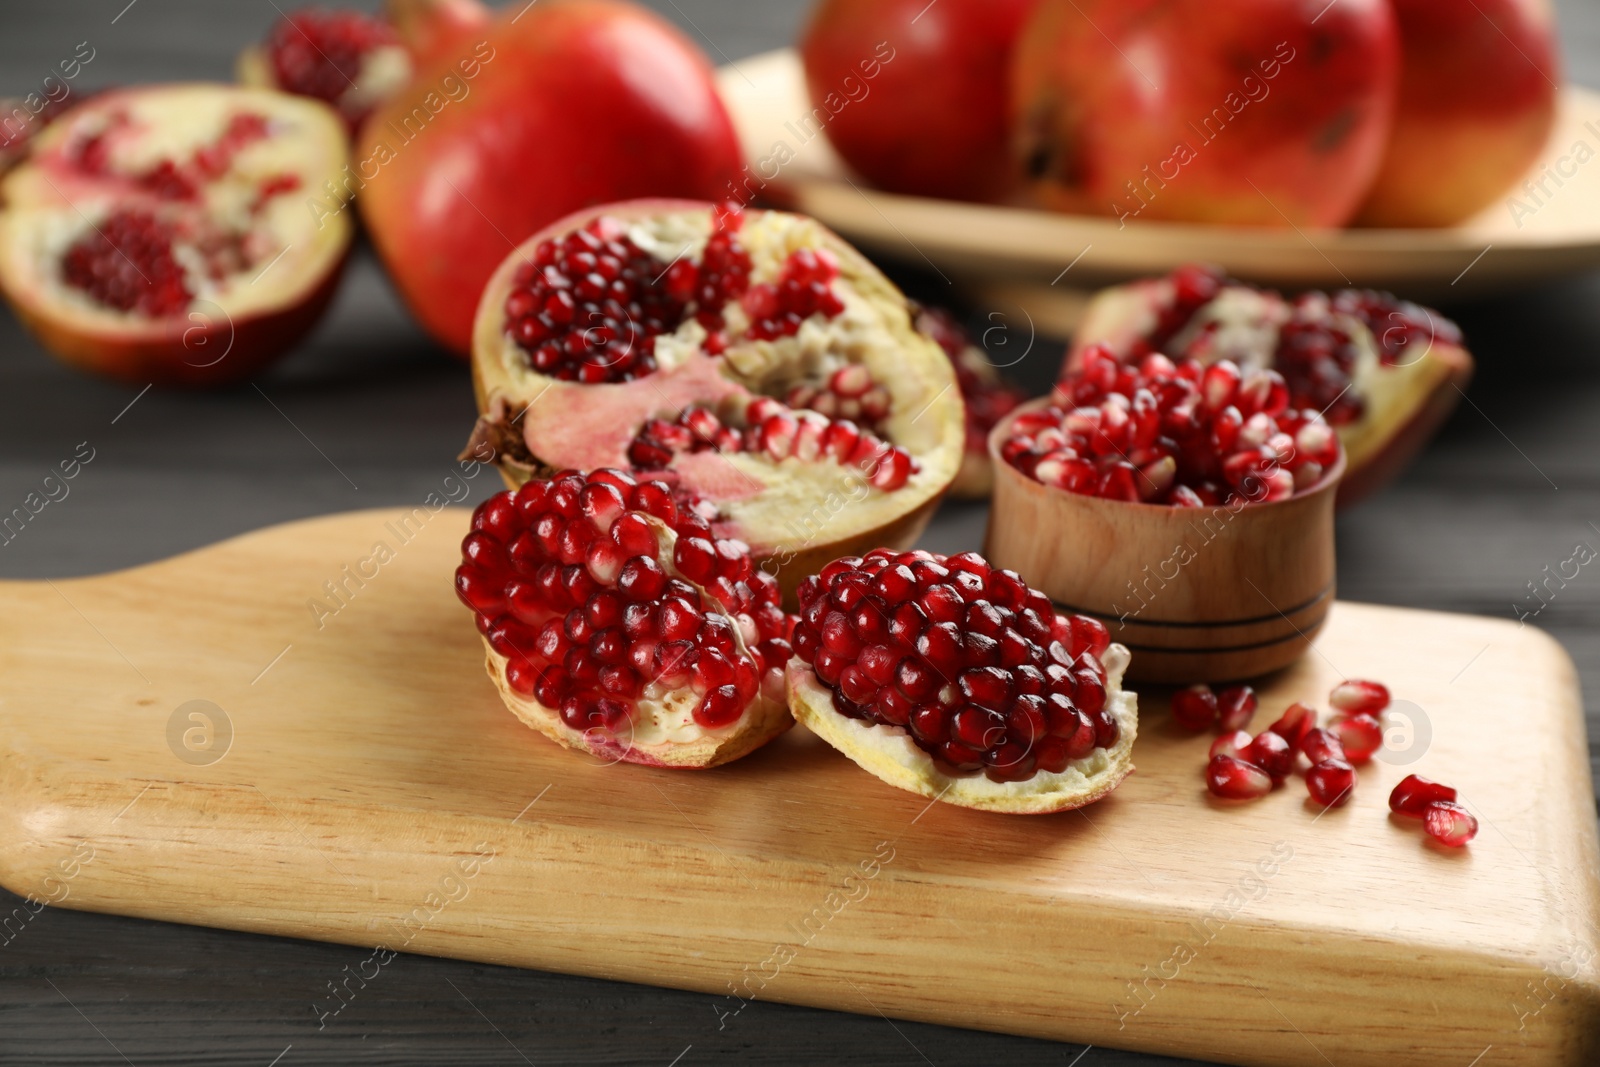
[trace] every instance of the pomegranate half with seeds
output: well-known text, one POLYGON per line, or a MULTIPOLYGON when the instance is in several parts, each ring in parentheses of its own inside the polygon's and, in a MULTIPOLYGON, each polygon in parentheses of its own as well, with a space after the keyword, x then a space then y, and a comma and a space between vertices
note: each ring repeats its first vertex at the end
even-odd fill
POLYGON ((699 769, 749 753, 792 725, 783 698, 790 618, 780 609, 777 582, 756 568, 745 544, 715 536, 709 523, 692 507, 683 507, 668 484, 605 468, 588 474, 568 470, 497 495, 476 509, 456 577, 457 594, 473 610, 488 651, 487 668, 509 708, 526 724, 569 748, 584 749, 609 760, 699 769))
POLYGON ((338 176, 347 159, 345 135, 336 116, 322 104, 266 90, 201 83, 108 91, 62 116, 41 133, 28 162, 9 173, 0 189, 0 289, 44 346, 69 362, 136 384, 212 385, 246 378, 284 351, 316 322, 334 293, 352 239, 352 222, 344 213, 315 221, 305 207, 307 192, 338 176))
POLYGON ((1315 409, 1336 428, 1349 462, 1338 493, 1342 505, 1376 490, 1398 473, 1450 413, 1471 375, 1473 364, 1456 325, 1435 311, 1373 291, 1306 292, 1295 298, 1234 281, 1212 267, 1185 266, 1167 277, 1137 281, 1100 292, 1086 311, 1067 361, 1067 369, 1078 367, 1091 346, 1103 346, 1130 363, 1157 351, 1175 360, 1193 359, 1206 366, 1228 359, 1247 373, 1274 369, 1288 384, 1291 407, 1315 409))
POLYGON ((888 784, 964 807, 1032 815, 1079 807, 1107 795, 1132 769, 1131 752, 1137 729, 1136 697, 1120 685, 1130 654, 1093 618, 1057 614, 1050 600, 1011 571, 994 568, 974 552, 951 556, 880 549, 835 561, 802 584, 788 675, 790 707, 799 722, 888 784))
POLYGON ((681 201, 633 201, 580 212, 531 237, 503 262, 485 290, 475 325, 473 367, 481 415, 468 450, 490 446, 511 485, 553 469, 615 467, 644 472, 704 512, 718 537, 741 540, 788 591, 838 555, 913 541, 957 472, 962 456, 962 407, 949 364, 936 345, 913 328, 906 300, 874 266, 814 220, 791 214, 681 201))

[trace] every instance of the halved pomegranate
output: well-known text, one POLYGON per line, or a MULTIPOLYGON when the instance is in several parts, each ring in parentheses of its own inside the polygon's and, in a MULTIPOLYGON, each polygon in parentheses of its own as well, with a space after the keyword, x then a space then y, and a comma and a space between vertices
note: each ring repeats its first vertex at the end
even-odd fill
POLYGON ((975 344, 959 321, 946 309, 923 305, 914 317, 917 329, 937 342, 946 353, 954 367, 965 410, 966 439, 961 467, 950 491, 953 496, 965 499, 987 499, 993 491, 994 471, 988 452, 988 438, 994 426, 1026 399, 1025 393, 1005 383, 983 348, 975 344))
POLYGON ((680 507, 669 485, 606 468, 587 474, 568 470, 497 495, 476 509, 456 577, 457 594, 473 610, 488 651, 487 668, 508 706, 526 724, 565 746, 589 751, 610 760, 693 768, 711 767, 749 753, 792 725, 783 697, 791 618, 781 610, 776 580, 756 569, 745 544, 714 536, 710 524, 691 507, 680 507))
POLYGON ((304 196, 338 176, 346 161, 345 136, 335 115, 322 104, 267 90, 187 83, 107 92, 61 117, 41 134, 28 162, 8 175, 0 189, 0 289, 44 346, 67 361, 136 384, 209 385, 245 378, 282 352, 314 324, 333 295, 354 231, 345 213, 313 219, 304 196))
POLYGON ((704 509, 718 537, 742 540, 787 592, 838 555, 914 541, 956 473, 962 454, 961 404, 949 364, 935 344, 915 331, 902 295, 856 251, 808 217, 683 201, 633 201, 596 208, 569 217, 524 242, 498 269, 483 294, 475 325, 473 371, 481 414, 468 450, 490 446, 510 485, 557 468, 623 467, 646 471, 704 509))
POLYGON ((795 656, 788 669, 790 707, 799 722, 888 784, 963 807, 1036 815, 1079 807, 1107 795, 1132 770, 1131 751, 1137 731, 1136 695, 1120 687, 1129 651, 1111 643, 1104 624, 1083 616, 1058 615, 1048 597, 1030 588, 1015 572, 995 569, 974 552, 951 556, 877 549, 862 557, 839 558, 799 589, 801 616, 794 629, 795 656))
POLYGON ((1374 291, 1307 292, 1291 300, 1278 293, 1233 281, 1213 267, 1187 266, 1164 278, 1140 280, 1103 291, 1089 304, 1064 369, 1078 369, 1091 347, 1100 346, 1133 363, 1157 351, 1175 360, 1193 359, 1208 366, 1228 359, 1247 373, 1273 369, 1287 382, 1291 407, 1317 410, 1337 429, 1349 462, 1338 492, 1341 506, 1370 493, 1395 476, 1449 414, 1474 368, 1455 323, 1426 308, 1374 291))

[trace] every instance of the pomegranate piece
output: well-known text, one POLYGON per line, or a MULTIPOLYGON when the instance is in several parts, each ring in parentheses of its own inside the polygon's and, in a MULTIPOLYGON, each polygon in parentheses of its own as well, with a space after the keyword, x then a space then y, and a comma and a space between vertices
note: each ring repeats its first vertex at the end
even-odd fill
POLYGON ((354 230, 336 195, 321 220, 306 210, 302 191, 336 181, 347 160, 344 133, 324 105, 274 92, 214 85, 178 84, 102 92, 59 117, 37 136, 30 159, 7 174, 0 195, 0 289, 44 346, 65 360, 129 382, 186 385, 223 384, 254 375, 313 326, 336 290, 354 230))
POLYGON ((940 345, 953 364, 965 409, 966 438, 961 470, 951 488, 951 494, 959 498, 986 499, 993 491, 994 473, 988 450, 988 438, 995 425, 1025 399, 1023 392, 1006 384, 983 348, 973 343, 954 315, 942 308, 922 306, 916 317, 916 329, 940 345))
POLYGON ((1414 774, 1408 776, 1396 785, 1390 796, 1389 805, 1394 813, 1422 818, 1428 806, 1436 802, 1454 802, 1458 794, 1454 788, 1414 774))
POLYGON ((1172 698, 1172 709, 1174 721, 1184 729, 1199 732, 1209 729, 1216 723, 1218 714, 1218 697, 1206 684, 1197 684, 1175 692, 1172 698))
POLYGON ((1299 744, 1298 748, 1313 765, 1329 760, 1345 760, 1345 754, 1341 741, 1332 731, 1322 728, 1313 728, 1304 734, 1299 744))
POLYGON ((1390 704, 1390 695, 1388 689, 1380 683, 1363 680, 1347 680, 1334 687, 1329 696, 1329 703, 1335 710, 1352 714, 1365 713, 1376 716, 1390 704))
POLYGON ((1349 762, 1333 756, 1315 763, 1307 773, 1306 782, 1311 798, 1325 807, 1345 805, 1353 793, 1355 782, 1355 771, 1349 762))
POLYGON ((308 8, 288 12, 271 30, 264 46, 273 86, 287 92, 319 99, 338 108, 353 129, 380 97, 388 95, 411 76, 410 61, 395 30, 386 22, 355 11, 308 8))
POLYGON ((795 716, 826 741, 891 785, 962 806, 1017 813, 1040 813, 1082 806, 1109 793, 1132 770, 1129 757, 1138 722, 1133 696, 1120 688, 1129 653, 1111 642, 1104 624, 1088 617, 1056 615, 1050 600, 1010 571, 994 569, 976 552, 953 556, 875 549, 863 557, 841 557, 799 586, 800 615, 793 634, 796 657, 789 666, 790 700, 795 716))
POLYGON ((473 610, 490 652, 489 669, 510 709, 528 725, 563 745, 621 761, 684 767, 708 767, 747 754, 791 725, 781 697, 791 618, 781 610, 776 580, 752 567, 746 545, 716 537, 708 524, 688 510, 664 519, 659 487, 619 470, 605 469, 588 474, 569 470, 497 495, 476 509, 456 577, 457 595, 473 610))
POLYGON ((1239 754, 1239 758, 1266 771, 1275 782, 1283 781, 1294 768, 1295 748, 1279 734, 1269 730, 1256 736, 1246 748, 1239 754))
POLYGON ((1224 688, 1217 693, 1220 728, 1225 731, 1243 730, 1252 720, 1258 705, 1258 701, 1254 689, 1247 685, 1237 685, 1224 688))
POLYGON ((1423 812, 1423 825, 1427 834, 1442 844, 1452 847, 1462 847, 1477 834, 1478 822, 1463 806, 1453 801, 1439 799, 1428 804, 1423 812))
MULTIPOLYGON (((1104 291, 1091 302, 1064 370, 1075 373, 1098 346, 1106 346, 1120 359, 1136 366, 1158 352, 1180 366, 1191 359, 1208 368, 1226 360, 1236 365, 1242 380, 1272 370, 1280 379, 1255 378, 1253 389, 1275 406, 1280 385, 1287 390, 1289 411, 1315 409, 1326 421, 1293 436, 1295 448, 1326 469, 1334 453, 1329 437, 1337 437, 1348 459, 1340 490, 1341 504, 1371 490, 1395 472, 1445 416, 1473 370, 1458 327, 1437 312, 1377 291, 1306 292, 1294 298, 1232 280, 1215 268, 1190 265, 1166 277, 1135 282, 1104 291)), ((1223 421, 1224 436, 1233 433, 1232 419, 1223 421)))
POLYGON ((1273 786, 1273 780, 1264 770, 1241 759, 1219 753, 1211 758, 1206 768, 1206 780, 1209 791, 1217 797, 1234 800, 1256 799, 1269 793, 1273 786))
POLYGON ((1246 730, 1235 730, 1220 735, 1213 741, 1208 752, 1208 758, 1213 758, 1219 755, 1225 755, 1245 760, 1244 752, 1251 744, 1254 739, 1246 730))
POLYGON ((1297 702, 1287 708, 1281 718, 1272 724, 1268 729, 1289 741, 1290 747, 1298 749, 1302 744, 1307 734, 1317 726, 1317 711, 1308 705, 1297 702))
POLYGON ((1284 500, 1319 483, 1340 457, 1338 441, 1316 410, 1291 408, 1281 376, 1271 369, 1244 374, 1228 359, 1205 368, 1196 360, 1177 362, 1152 354, 1137 365, 1121 364, 1111 349, 1100 344, 1085 350, 1080 367, 1058 381, 1048 405, 1015 418, 1000 456, 1032 479, 1071 492, 1127 501, 1176 506, 1213 506, 1234 501, 1257 503, 1284 500))
POLYGON ((640 201, 592 209, 536 234, 505 259, 484 293, 473 362, 482 412, 466 454, 482 460, 487 447, 513 484, 548 469, 626 468, 650 475, 724 537, 743 541, 791 595, 799 582, 842 551, 912 542, 961 463, 961 402, 947 361, 933 342, 909 329, 907 303, 862 256, 810 219, 790 214, 686 202, 640 201))
POLYGON ((1338 738, 1350 762, 1359 765, 1368 762, 1383 745, 1383 729, 1378 720, 1371 715, 1363 713, 1334 719, 1329 728, 1338 738))

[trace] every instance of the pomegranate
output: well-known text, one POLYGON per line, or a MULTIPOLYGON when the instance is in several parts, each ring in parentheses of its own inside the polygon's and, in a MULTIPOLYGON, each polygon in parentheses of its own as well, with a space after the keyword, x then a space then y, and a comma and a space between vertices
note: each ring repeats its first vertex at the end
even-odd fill
POLYGON ((976 552, 951 556, 880 549, 836 560, 802 583, 788 675, 791 711, 818 736, 890 785, 965 807, 1033 815, 1079 807, 1107 795, 1133 768, 1129 758, 1137 727, 1136 696, 1120 686, 1130 656, 1096 619, 1057 614, 1049 598, 1028 586, 1015 572, 993 568, 976 552))
POLYGON ((109 91, 65 114, 40 134, 29 161, 5 177, 0 218, 0 289, 44 346, 66 361, 136 384, 214 385, 246 378, 283 352, 317 321, 336 288, 353 234, 348 218, 335 216, 316 223, 306 210, 305 193, 335 178, 346 163, 345 137, 336 116, 322 104, 271 91, 190 83, 109 91))
POLYGON ((1288 385, 1291 407, 1319 410, 1337 431, 1349 462, 1338 493, 1342 505, 1374 490, 1398 472, 1450 412, 1472 372, 1472 363, 1455 324, 1433 311, 1385 294, 1363 291, 1309 292, 1291 300, 1278 293, 1232 281, 1214 267, 1185 266, 1166 278, 1141 280, 1100 292, 1088 307, 1066 364, 1068 372, 1083 365, 1090 350, 1105 347, 1132 364, 1157 351, 1175 360, 1194 359, 1207 366, 1229 360, 1247 373, 1274 369, 1288 385))
POLYGON ((813 111, 805 121, 825 130, 829 141, 855 170, 881 189, 914 195, 967 200, 996 199, 1013 185, 1007 154, 1007 78, 1016 39, 1038 0, 850 0, 823 0, 815 9, 799 45, 813 111))
POLYGON ((570 217, 535 235, 504 260, 484 291, 476 328, 473 368, 481 414, 469 450, 488 443, 512 485, 546 469, 615 466, 650 472, 711 522, 719 537, 742 540, 788 592, 839 554, 914 540, 957 471, 961 456, 961 410, 949 364, 933 343, 913 330, 906 301, 870 263, 811 218, 680 201, 640 201, 601 207, 570 217), (817 405, 795 409, 778 397, 817 405))
POLYGON ((964 405, 966 424, 965 450, 960 470, 951 488, 951 495, 965 499, 986 499, 993 491, 994 473, 988 450, 988 438, 994 426, 1024 400, 1023 392, 1006 384, 982 348, 972 342, 964 328, 951 313, 941 308, 922 306, 916 316, 916 329, 937 342, 951 360, 964 405))
POLYGON ((1392 791, 1389 802, 1391 810, 1397 814, 1420 817, 1424 815, 1428 807, 1437 802, 1454 802, 1458 794, 1454 788, 1414 774, 1406 777, 1392 791))
POLYGON ((1132 502, 1187 507, 1215 506, 1237 498, 1253 503, 1283 500, 1318 485, 1339 459, 1339 440, 1315 409, 1291 407, 1285 379, 1271 368, 1244 373, 1227 359, 1205 367, 1191 358, 1177 363, 1156 352, 1135 365, 1120 363, 1111 349, 1100 344, 1084 351, 1079 368, 1059 381, 1046 404, 1015 416, 999 456, 1033 479, 1066 491, 1132 502))
MULTIPOLYGON (((1398 19, 1402 55, 1398 104, 1387 150, 1358 218, 1365 225, 1405 227, 1453 225, 1470 217, 1505 194, 1521 198, 1528 191, 1509 188, 1529 170, 1550 136, 1556 113, 1560 72, 1554 20, 1547 0, 1390 0, 1398 19)), ((1509 204, 1513 222, 1521 222, 1516 199, 1509 204)), ((1522 204, 1529 214, 1543 201, 1536 198, 1522 204)))
POLYGON ((510 246, 569 213, 592 204, 641 196, 722 197, 730 193, 742 159, 733 125, 715 89, 711 66, 695 47, 663 19, 635 5, 608 0, 570 0, 504 8, 468 58, 446 56, 419 67, 411 84, 376 110, 358 137, 354 178, 361 213, 392 279, 424 328, 444 346, 465 357, 471 350, 474 312, 489 277, 510 246))
POLYGON ((473 610, 488 651, 488 669, 509 708, 526 724, 566 746, 616 760, 696 769, 726 762, 755 749, 792 725, 783 700, 783 668, 791 654, 787 638, 792 620, 781 610, 776 580, 755 568, 745 544, 715 537, 709 522, 677 503, 668 485, 610 468, 586 474, 568 470, 497 495, 476 509, 456 577, 458 596, 473 610))
POLYGON ((1390 129, 1400 62, 1395 18, 1387 0, 1343 0, 1333 5, 1281 0, 1043 0, 1022 34, 1011 73, 1016 157, 1041 202, 1058 210, 1132 218, 1275 227, 1339 226, 1352 219, 1378 167, 1390 129))

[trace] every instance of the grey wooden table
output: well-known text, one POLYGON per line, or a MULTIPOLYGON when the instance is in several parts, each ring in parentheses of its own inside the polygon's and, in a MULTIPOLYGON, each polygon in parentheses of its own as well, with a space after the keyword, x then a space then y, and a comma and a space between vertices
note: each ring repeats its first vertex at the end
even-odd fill
MULTIPOLYGON (((363 950, 48 909, 0 948, 0 1064, 24 1064, 601 1063, 1080 1064, 1084 1067, 1176 1063, 1157 1057, 885 1020, 863 1003, 859 1016, 755 1002, 732 1027, 720 1031, 712 996, 418 957, 397 960, 384 984, 320 1032, 310 1005, 363 950)), ((362 254, 323 327, 255 386, 204 396, 135 391, 74 374, 45 356, 7 315, 0 322, 0 512, 24 497, 85 439, 97 452, 70 490, 0 551, 0 578, 79 576, 145 562, 271 523, 359 507, 415 503, 438 484, 474 413, 465 370, 434 351, 409 322, 368 255, 362 254)), ((1338 522, 1340 594, 1351 599, 1509 617, 1546 566, 1568 559, 1577 541, 1600 545, 1600 277, 1449 309, 1464 325, 1481 364, 1468 400, 1406 479, 1338 522)), ((79 84, 100 85, 164 79, 227 78, 234 50, 259 36, 276 16, 273 0, 221 3, 198 0, 7 0, 0 8, 0 94, 26 92, 85 39, 96 51, 79 84)), ((719 63, 775 47, 791 39, 807 5, 801 0, 658 0, 654 5, 699 38, 719 63)), ((1563 642, 1578 663, 1588 707, 1600 708, 1600 573, 1586 568, 1533 620, 1563 642)), ((1600 87, 1600 4, 1562 0, 1566 48, 1574 80, 1600 87)), ((950 506, 934 520, 930 548, 976 548, 986 518, 982 506, 950 506)), ((1054 354, 1040 348, 1018 370, 1041 390, 1055 372, 1054 354)), ((20 902, 0 891, 0 916, 20 902)))

